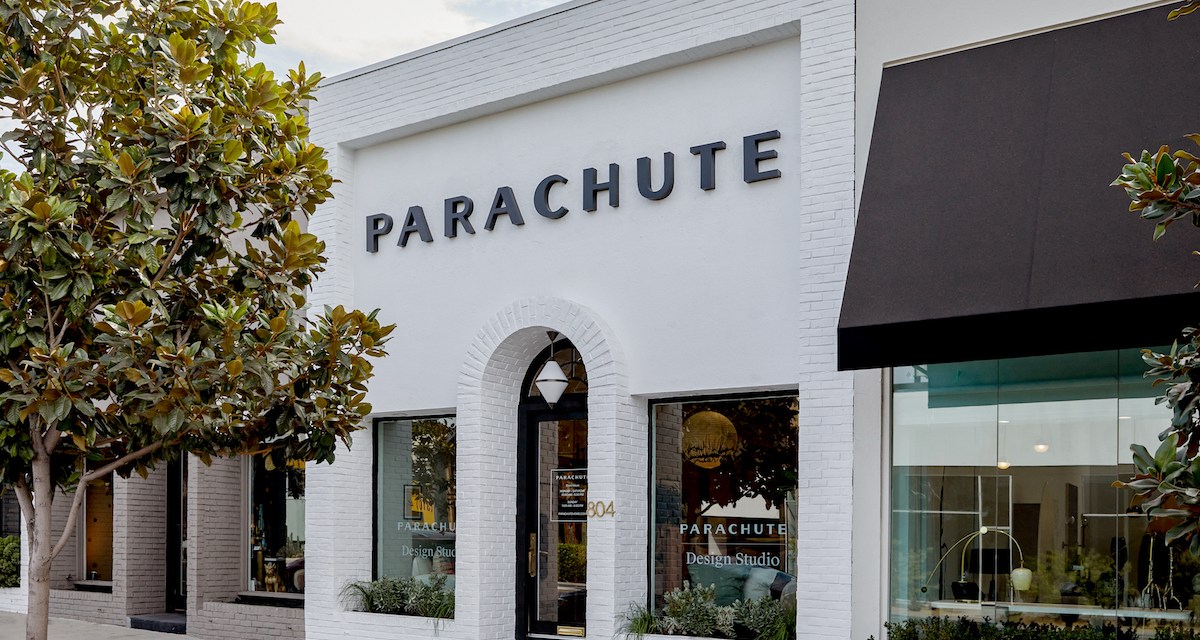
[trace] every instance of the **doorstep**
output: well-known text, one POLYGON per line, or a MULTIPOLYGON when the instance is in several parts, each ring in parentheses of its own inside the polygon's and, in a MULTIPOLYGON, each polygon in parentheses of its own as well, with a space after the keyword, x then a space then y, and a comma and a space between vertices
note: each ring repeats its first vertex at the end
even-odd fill
POLYGON ((147 614, 130 617, 130 627, 134 629, 141 629, 163 633, 180 634, 186 634, 186 613, 159 613, 157 614, 147 614))

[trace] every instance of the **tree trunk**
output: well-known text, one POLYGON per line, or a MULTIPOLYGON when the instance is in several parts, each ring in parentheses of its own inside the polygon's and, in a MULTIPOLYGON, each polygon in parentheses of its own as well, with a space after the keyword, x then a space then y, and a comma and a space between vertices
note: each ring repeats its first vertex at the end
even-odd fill
POLYGON ((30 558, 28 566, 28 596, 26 640, 48 640, 49 599, 50 595, 50 577, 52 542, 52 511, 53 489, 49 456, 36 453, 32 462, 33 482, 33 527, 30 533, 30 558))

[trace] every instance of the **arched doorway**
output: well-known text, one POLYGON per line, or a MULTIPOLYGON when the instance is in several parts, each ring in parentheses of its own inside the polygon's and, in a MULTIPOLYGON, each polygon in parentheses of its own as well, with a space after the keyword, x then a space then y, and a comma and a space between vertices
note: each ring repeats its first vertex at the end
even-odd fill
POLYGON ((586 623, 588 440, 587 375, 580 352, 570 341, 551 332, 548 346, 532 361, 522 385, 519 412, 517 491, 517 637, 522 638, 550 638, 585 635, 586 623), (567 387, 559 400, 551 405, 542 394, 535 380, 552 357, 567 377, 567 387))

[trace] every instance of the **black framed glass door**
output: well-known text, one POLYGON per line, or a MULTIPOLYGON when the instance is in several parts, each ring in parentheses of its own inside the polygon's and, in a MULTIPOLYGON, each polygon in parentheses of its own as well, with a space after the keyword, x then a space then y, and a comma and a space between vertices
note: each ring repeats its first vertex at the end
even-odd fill
POLYGON ((519 540, 524 543, 522 582, 524 625, 529 638, 584 636, 586 627, 587 485, 587 422, 585 410, 547 412, 531 412, 526 417, 523 485, 519 494, 522 530, 519 540))
MULTIPOLYGON (((569 342, 550 334, 551 345, 534 359, 525 379, 519 413, 518 442, 516 633, 517 639, 579 637, 586 634, 588 461, 587 378, 580 352, 569 342), (557 376, 560 386, 547 385, 549 395, 543 396, 535 377, 556 367, 546 368, 552 357, 558 367, 557 376)), ((543 381, 557 377, 542 375, 543 381)))

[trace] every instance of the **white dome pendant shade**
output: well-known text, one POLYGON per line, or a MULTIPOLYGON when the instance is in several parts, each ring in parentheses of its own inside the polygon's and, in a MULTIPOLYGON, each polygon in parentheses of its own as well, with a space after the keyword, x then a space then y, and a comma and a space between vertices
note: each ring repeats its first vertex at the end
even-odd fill
POLYGON ((1033 574, 1031 570, 1022 566, 1012 571, 1011 575, 1012 585, 1015 590, 1021 592, 1028 590, 1032 585, 1033 574))
POLYGON ((553 407, 562 396, 568 385, 568 379, 560 365, 552 357, 544 365, 533 382, 549 406, 553 407))

